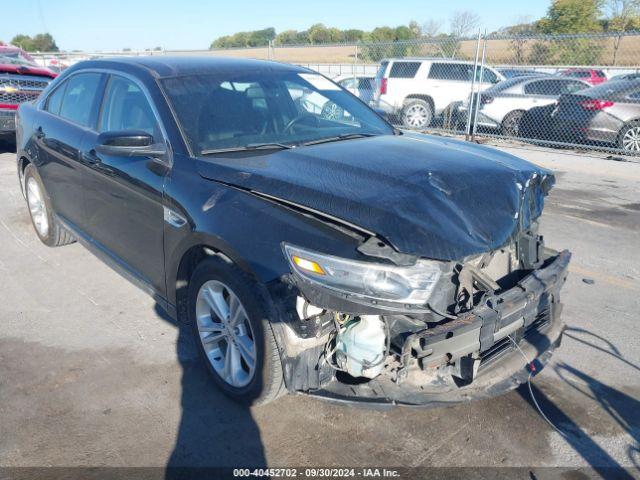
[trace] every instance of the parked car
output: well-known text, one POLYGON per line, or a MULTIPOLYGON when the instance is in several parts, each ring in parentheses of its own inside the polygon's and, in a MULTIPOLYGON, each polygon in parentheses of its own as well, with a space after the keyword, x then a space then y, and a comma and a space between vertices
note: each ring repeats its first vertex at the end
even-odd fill
POLYGON ((475 74, 478 81, 476 85, 479 90, 483 90, 505 79, 503 75, 491 67, 484 67, 482 82, 480 78, 481 69, 474 66, 473 62, 439 59, 404 58, 402 59, 387 59, 382 61, 376 76, 376 90, 374 94, 374 105, 392 116, 397 116, 405 127, 417 129, 428 127, 436 116, 440 115, 452 104, 468 99, 475 70, 475 74))
MULTIPOLYGON (((305 109, 314 113, 318 112, 325 118, 334 119, 338 119, 342 118, 344 113, 338 105, 331 101, 327 101, 326 97, 322 96, 311 90, 305 90, 300 92, 299 97, 299 101, 305 103, 305 109)), ((373 77, 356 75, 357 76, 344 74, 334 78, 333 81, 353 94, 367 104, 371 102, 373 95, 373 87, 372 85, 373 77)))
POLYGON ((598 85, 607 81, 606 75, 603 70, 595 69, 590 69, 572 68, 559 72, 559 75, 573 78, 580 79, 592 85, 598 85))
POLYGON ((543 76, 545 75, 550 76, 551 74, 543 72, 533 69, 526 69, 504 68, 498 68, 497 71, 499 72, 507 79, 530 76, 543 76))
POLYGON ((570 142, 596 142, 619 148, 624 151, 634 154, 640 153, 640 80, 622 80, 610 82, 578 92, 561 96, 557 107, 552 114, 552 122, 556 136, 570 142))
MULTIPOLYGON (((541 77, 518 77, 501 82, 484 91, 480 96, 480 109, 477 116, 477 126, 487 129, 499 131, 503 136, 518 137, 520 122, 525 112, 532 108, 556 103, 560 95, 574 92, 591 87, 587 82, 570 78, 557 78, 549 76, 541 77)), ((469 101, 463 103, 461 110, 462 116, 467 114, 469 101)))
POLYGON ((22 49, 16 46, 12 45, 0 44, 0 56, 8 59, 12 59, 23 63, 27 63, 33 65, 36 63, 34 58, 22 49))
POLYGON ((636 80, 640 79, 640 72, 636 72, 634 73, 629 73, 616 75, 610 78, 609 81, 630 80, 636 80))
POLYGON ((349 91, 367 104, 369 104, 373 98, 373 93, 375 85, 375 77, 368 75, 364 75, 356 74, 355 76, 351 74, 344 74, 334 78, 333 81, 349 91))
POLYGON ((35 66, 31 62, 21 55, 19 49, 0 46, 0 139, 13 139, 15 135, 15 113, 21 103, 35 100, 57 74, 49 70, 35 66), (4 54, 12 56, 2 56, 4 54))
POLYGON ((446 403, 499 394, 527 380, 531 374, 515 345, 540 369, 562 338, 559 290, 565 281, 570 253, 549 250, 536 230, 546 195, 555 181, 552 172, 503 152, 458 141, 398 131, 351 94, 314 71, 291 65, 235 58, 135 57, 89 61, 66 69, 36 102, 19 107, 17 169, 37 237, 51 247, 78 241, 153 296, 172 318, 191 325, 196 345, 217 386, 226 394, 245 403, 265 403, 286 391, 312 394, 335 400, 393 404, 446 403), (340 106, 346 116, 330 120, 299 105, 290 92, 308 88, 340 106))

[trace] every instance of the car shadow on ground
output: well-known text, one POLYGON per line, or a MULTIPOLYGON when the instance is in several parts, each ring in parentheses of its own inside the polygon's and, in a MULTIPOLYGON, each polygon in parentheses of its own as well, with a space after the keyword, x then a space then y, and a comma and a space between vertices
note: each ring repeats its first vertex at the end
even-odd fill
POLYGON ((199 353, 189 326, 184 322, 174 320, 156 304, 156 312, 158 316, 178 329, 177 358, 182 368, 181 417, 177 431, 175 445, 166 465, 166 479, 193 478, 213 467, 229 469, 235 467, 250 468, 267 466, 259 429, 252 416, 249 408, 232 401, 221 393, 213 383, 199 353))
MULTIPOLYGON (((552 367, 563 383, 579 394, 597 403, 620 428, 634 441, 625 448, 629 463, 640 469, 640 401, 623 392, 605 384, 581 370, 561 361, 552 367)), ((537 411, 533 395, 538 404, 551 423, 561 432, 566 442, 589 464, 592 469, 604 478, 632 479, 634 477, 597 443, 593 437, 572 418, 571 414, 562 408, 535 384, 531 384, 531 393, 526 385, 519 386, 518 393, 533 409, 537 411)), ((622 357, 618 349, 609 341, 584 329, 567 327, 565 335, 590 347, 610 355, 638 371, 640 368, 622 357), (605 347, 600 346, 584 337, 589 337, 603 343, 605 347)))

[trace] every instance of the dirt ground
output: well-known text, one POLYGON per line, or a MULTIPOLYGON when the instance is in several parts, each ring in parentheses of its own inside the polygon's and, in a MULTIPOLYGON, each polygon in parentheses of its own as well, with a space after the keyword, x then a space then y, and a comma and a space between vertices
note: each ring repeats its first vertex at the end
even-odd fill
POLYGON ((593 467, 596 475, 608 467, 640 467, 640 163, 607 160, 603 157, 563 151, 502 146, 507 151, 554 170, 558 181, 547 203, 541 226, 549 247, 573 251, 571 273, 563 292, 566 335, 550 366, 534 379, 534 393, 544 411, 565 436, 558 434, 536 411, 526 387, 493 399, 446 408, 376 411, 334 405, 303 396, 287 396, 266 407, 247 409, 230 402, 212 387, 185 328, 158 311, 152 300, 76 244, 52 250, 36 239, 16 178, 15 155, 6 148, 0 156, 0 466, 298 466, 396 466, 534 466, 593 467))

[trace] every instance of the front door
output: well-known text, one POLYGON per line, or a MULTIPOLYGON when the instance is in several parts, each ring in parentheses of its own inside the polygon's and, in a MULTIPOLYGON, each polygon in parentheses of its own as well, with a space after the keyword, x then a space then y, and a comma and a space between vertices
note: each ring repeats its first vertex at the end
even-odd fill
POLYGON ((163 233, 163 190, 165 178, 170 171, 165 160, 148 157, 125 157, 100 154, 95 149, 99 133, 110 131, 143 131, 153 135, 156 142, 164 141, 159 125, 150 103, 141 86, 132 80, 118 75, 111 75, 107 81, 97 122, 97 132, 90 132, 84 138, 83 149, 87 167, 85 186, 85 206, 88 233, 113 255, 163 297, 165 292, 163 233))

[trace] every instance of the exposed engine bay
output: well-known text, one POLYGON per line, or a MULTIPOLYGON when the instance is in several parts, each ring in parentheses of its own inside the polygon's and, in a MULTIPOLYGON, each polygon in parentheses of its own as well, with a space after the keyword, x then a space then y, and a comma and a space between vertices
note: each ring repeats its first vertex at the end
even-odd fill
MULTIPOLYGON (((299 290, 295 300, 298 319, 296 332, 290 330, 286 343, 291 346, 284 373, 290 389, 310 393, 321 391, 324 396, 340 399, 356 396, 392 403, 423 404, 425 394, 442 392, 463 391, 473 384, 482 371, 490 371, 489 365, 512 351, 526 337, 538 337, 553 331, 549 343, 558 342, 561 335, 559 290, 564 282, 570 256, 568 252, 559 253, 545 247, 543 238, 537 234, 537 223, 503 248, 467 258, 460 262, 447 262, 440 275, 426 304, 384 305, 374 300, 366 303, 317 286, 294 273, 288 281, 299 290)), ((520 382, 510 379, 505 388, 514 388, 520 382)), ((496 383, 491 379, 486 389, 496 383)))

